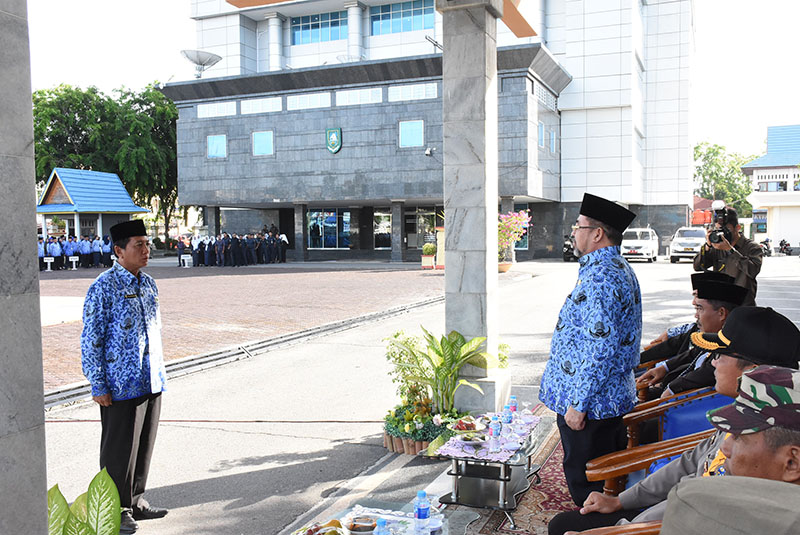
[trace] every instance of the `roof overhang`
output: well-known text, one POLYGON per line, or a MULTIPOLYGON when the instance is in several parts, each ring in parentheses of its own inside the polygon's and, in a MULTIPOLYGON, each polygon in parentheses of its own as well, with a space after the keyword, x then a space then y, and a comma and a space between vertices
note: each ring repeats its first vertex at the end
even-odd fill
MULTIPOLYGON (((428 55, 388 60, 377 60, 261 73, 172 83, 160 89, 166 96, 176 102, 207 100, 299 90, 313 90, 328 87, 341 86, 344 79, 348 85, 354 85, 442 77, 442 58, 441 54, 428 55)), ((498 72, 527 70, 537 79, 557 95, 568 85, 572 78, 543 45, 537 43, 498 48, 498 72)))

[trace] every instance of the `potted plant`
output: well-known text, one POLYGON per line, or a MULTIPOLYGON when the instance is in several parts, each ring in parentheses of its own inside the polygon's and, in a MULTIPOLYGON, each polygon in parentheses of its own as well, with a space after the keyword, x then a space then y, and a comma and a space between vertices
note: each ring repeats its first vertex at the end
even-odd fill
POLYGON ((498 271, 507 273, 514 261, 514 244, 526 233, 531 217, 526 209, 518 212, 511 211, 506 214, 500 214, 498 224, 498 271))
POLYGON ((435 243, 425 243, 422 248, 421 265, 422 269, 435 269, 435 257, 437 248, 435 243))
POLYGON ((87 492, 78 497, 70 507, 56 484, 47 493, 48 505, 49 535, 75 534, 84 535, 118 535, 120 531, 121 513, 119 493, 116 486, 105 468, 92 479, 87 492))

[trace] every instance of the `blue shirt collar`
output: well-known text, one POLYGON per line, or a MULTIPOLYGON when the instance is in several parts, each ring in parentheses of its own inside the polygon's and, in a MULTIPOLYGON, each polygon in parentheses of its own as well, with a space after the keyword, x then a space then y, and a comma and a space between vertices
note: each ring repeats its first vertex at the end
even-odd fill
POLYGON ((119 278, 125 283, 129 285, 139 283, 139 279, 135 276, 129 271, 117 262, 115 262, 112 268, 117 276, 119 278))
POLYGON ((620 246, 614 245, 602 248, 583 255, 578 259, 581 267, 585 266, 589 261, 598 261, 602 259, 620 255, 620 246))

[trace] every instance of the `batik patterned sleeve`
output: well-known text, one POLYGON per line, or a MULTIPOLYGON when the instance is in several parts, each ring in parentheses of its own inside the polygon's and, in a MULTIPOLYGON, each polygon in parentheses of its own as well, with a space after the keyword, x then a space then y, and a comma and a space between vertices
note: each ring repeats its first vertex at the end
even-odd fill
POLYGON ((104 303, 103 291, 98 284, 93 284, 88 290, 84 305, 83 316, 83 330, 81 336, 82 370, 91 386, 93 396, 102 396, 111 392, 106 376, 105 357, 104 353, 107 322, 106 314, 107 308, 104 303))
POLYGON ((689 331, 695 324, 694 322, 668 328, 667 333, 668 338, 679 336, 689 331))
POLYGON ((607 282, 598 284, 592 281, 588 286, 587 306, 582 307, 583 313, 579 350, 582 357, 576 376, 573 407, 580 412, 588 412, 592 407, 592 401, 596 393, 602 388, 610 389, 607 379, 617 364, 614 359, 621 341, 619 337, 618 326, 619 305, 614 298, 613 288, 607 282))

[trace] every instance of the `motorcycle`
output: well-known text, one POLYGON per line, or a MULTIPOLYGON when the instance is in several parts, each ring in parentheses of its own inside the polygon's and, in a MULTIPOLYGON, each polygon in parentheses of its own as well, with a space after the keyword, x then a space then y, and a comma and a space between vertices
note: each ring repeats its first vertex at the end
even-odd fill
POLYGON ((786 255, 787 256, 791 256, 792 252, 792 248, 790 246, 789 242, 785 240, 781 240, 780 244, 779 245, 779 252, 786 255))
POLYGON ((574 245, 569 235, 564 235, 565 240, 562 249, 563 262, 567 262, 577 260, 577 258, 574 253, 574 245))
POLYGON ((764 256, 771 256, 772 254, 771 240, 767 237, 766 239, 760 242, 759 242, 762 248, 764 256))

